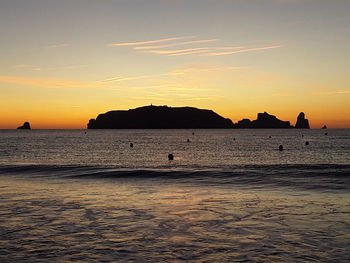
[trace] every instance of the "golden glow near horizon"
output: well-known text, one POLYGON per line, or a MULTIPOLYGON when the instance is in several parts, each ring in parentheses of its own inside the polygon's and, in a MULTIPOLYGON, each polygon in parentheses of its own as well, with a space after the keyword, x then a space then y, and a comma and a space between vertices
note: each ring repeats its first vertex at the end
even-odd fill
POLYGON ((255 119, 258 112, 267 112, 294 124, 299 112, 304 111, 314 129, 325 125, 334 128, 350 128, 350 82, 349 47, 350 19, 346 11, 350 9, 350 2, 339 0, 331 1, 290 0, 212 1, 208 0, 172 1, 151 0, 142 2, 134 0, 106 2, 87 0, 63 1, 54 4, 37 0, 20 1, 15 0, 0 3, 0 34, 8 36, 0 42, 2 57, 0 64, 1 117, 0 129, 15 128, 28 120, 34 128, 85 128, 89 119, 109 110, 128 109, 146 105, 190 106, 211 109, 235 122, 243 118, 255 119), (330 24, 323 17, 330 17, 330 24))

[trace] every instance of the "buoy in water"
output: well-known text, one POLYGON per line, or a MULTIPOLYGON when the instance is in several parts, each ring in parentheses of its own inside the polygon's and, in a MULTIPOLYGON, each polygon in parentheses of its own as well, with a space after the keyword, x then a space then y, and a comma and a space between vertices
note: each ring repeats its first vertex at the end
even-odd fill
POLYGON ((279 145, 279 151, 283 151, 283 145, 279 145))
POLYGON ((168 158, 169 160, 173 160, 174 159, 174 155, 172 154, 168 154, 168 158))

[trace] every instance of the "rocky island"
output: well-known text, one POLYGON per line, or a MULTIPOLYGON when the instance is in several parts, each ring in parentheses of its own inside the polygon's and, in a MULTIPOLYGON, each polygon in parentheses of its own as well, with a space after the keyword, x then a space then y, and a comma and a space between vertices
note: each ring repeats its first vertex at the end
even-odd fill
POLYGON ((122 110, 108 112, 103 114, 99 114, 96 119, 91 119, 87 125, 88 129, 193 129, 228 128, 233 128, 234 126, 232 121, 217 114, 211 110, 199 109, 191 107, 179 107, 157 106, 152 105, 124 111, 122 110))
MULTIPOLYGON (((195 107, 179 107, 157 106, 151 105, 128 110, 121 110, 111 111, 98 115, 96 119, 91 119, 87 125, 87 129, 209 129, 213 128, 217 129, 226 128, 257 128, 261 129, 272 128, 294 128, 289 121, 285 121, 279 120, 276 116, 268 114, 267 112, 262 113, 258 113, 256 120, 243 119, 234 124, 230 119, 221 116, 211 110, 194 108, 195 107)), ((309 125, 304 113, 300 113, 296 125, 297 128, 309 128, 309 125)))
POLYGON ((279 120, 276 116, 268 114, 269 113, 265 112, 263 113, 258 113, 257 118, 256 120, 251 121, 248 119, 244 119, 240 120, 236 125, 235 123, 235 128, 257 128, 261 129, 274 128, 293 128, 293 126, 291 126, 289 121, 285 121, 279 120))
POLYGON ((297 120, 295 127, 295 128, 299 128, 308 129, 310 128, 308 119, 305 118, 305 114, 302 112, 298 115, 297 120))
POLYGON ((18 127, 17 129, 23 129, 30 130, 31 129, 30 124, 29 122, 24 122, 24 124, 23 125, 18 127))

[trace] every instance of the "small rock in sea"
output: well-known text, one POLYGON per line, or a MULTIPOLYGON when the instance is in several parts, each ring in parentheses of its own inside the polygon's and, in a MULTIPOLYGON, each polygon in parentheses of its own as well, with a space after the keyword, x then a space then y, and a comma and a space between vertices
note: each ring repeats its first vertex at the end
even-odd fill
POLYGON ((190 141, 190 139, 187 139, 188 144, 190 141))
POLYGON ((17 129, 26 129, 30 130, 31 129, 30 124, 29 122, 24 122, 24 124, 23 125, 18 127, 17 129))
POLYGON ((279 151, 283 151, 283 145, 279 145, 279 151))
POLYGON ((272 138, 270 135, 269 138, 272 138))
POLYGON ((133 143, 130 143, 130 147, 133 148, 133 143))
POLYGON ((328 136, 326 135, 328 135, 327 131, 324 135, 328 136))
POLYGON ((173 160, 174 159, 174 155, 173 154, 169 154, 168 157, 169 160, 173 160))
POLYGON ((307 141, 306 140, 305 145, 309 145, 309 142, 307 141))
POLYGON ((295 127, 296 128, 308 129, 310 128, 309 124, 308 119, 305 118, 305 114, 302 112, 298 115, 297 120, 295 127))

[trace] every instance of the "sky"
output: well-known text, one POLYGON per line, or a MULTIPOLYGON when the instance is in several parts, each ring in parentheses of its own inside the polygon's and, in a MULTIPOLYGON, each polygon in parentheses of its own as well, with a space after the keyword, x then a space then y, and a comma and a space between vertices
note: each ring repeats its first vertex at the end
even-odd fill
POLYGON ((295 124, 297 114, 303 110, 313 129, 326 125, 332 128, 350 128, 350 0, 85 0, 0 0, 0 99, 0 129, 13 129, 27 121, 36 129, 84 129, 89 119, 110 110, 125 110, 147 105, 189 106, 210 109, 235 122, 243 118, 255 119, 258 112, 267 112, 295 124))

